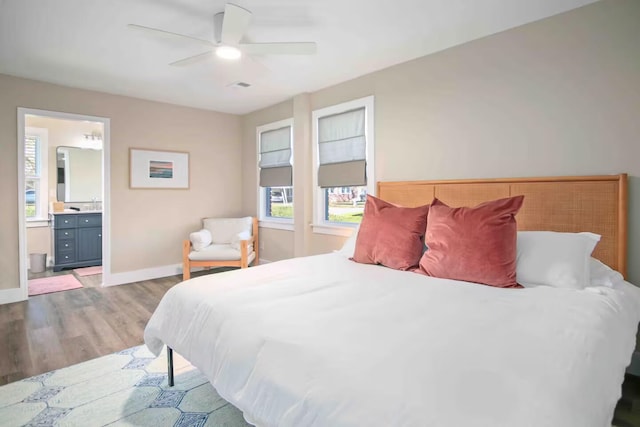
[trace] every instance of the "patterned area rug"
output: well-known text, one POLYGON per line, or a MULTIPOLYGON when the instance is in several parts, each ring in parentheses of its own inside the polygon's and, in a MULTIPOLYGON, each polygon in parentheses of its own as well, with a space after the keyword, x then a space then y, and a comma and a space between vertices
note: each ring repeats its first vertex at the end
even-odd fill
POLYGON ((104 426, 203 427, 247 427, 241 412, 219 396, 204 376, 196 369, 174 352, 175 387, 167 387, 166 362, 164 355, 156 358, 143 345, 0 387, 0 423, 3 427, 16 426, 104 426))
POLYGON ((105 426, 192 427, 251 427, 244 419, 240 411, 220 397, 202 374, 180 356, 174 353, 175 387, 167 387, 166 360, 164 353, 156 359, 143 345, 0 387, 0 425, 4 427, 23 426, 66 426, 89 427, 105 426))
POLYGON ((61 275, 28 280, 28 292, 29 296, 32 296, 44 294, 81 288, 84 286, 72 275, 69 274, 65 275, 61 275))

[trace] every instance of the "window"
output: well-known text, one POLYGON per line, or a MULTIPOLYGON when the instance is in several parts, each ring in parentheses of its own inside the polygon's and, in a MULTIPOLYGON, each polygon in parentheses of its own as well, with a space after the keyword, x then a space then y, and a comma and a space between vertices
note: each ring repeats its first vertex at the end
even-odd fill
POLYGON ((48 198, 47 189, 47 130, 36 128, 26 128, 24 147, 24 154, 25 162, 24 166, 25 180, 25 212, 27 221, 43 221, 47 220, 48 210, 47 202, 48 198))
POLYGON ((293 123, 292 118, 266 125, 257 128, 257 133, 259 164, 259 218, 262 226, 276 228, 293 229, 293 206, 294 199, 292 183, 292 133, 293 123))
POLYGON ((374 194, 373 156, 374 150, 373 112, 374 98, 372 96, 313 111, 313 120, 314 163, 316 170, 314 177, 314 185, 316 189, 314 231, 327 234, 347 235, 351 232, 349 228, 360 222, 364 211, 364 203, 368 193, 374 194))

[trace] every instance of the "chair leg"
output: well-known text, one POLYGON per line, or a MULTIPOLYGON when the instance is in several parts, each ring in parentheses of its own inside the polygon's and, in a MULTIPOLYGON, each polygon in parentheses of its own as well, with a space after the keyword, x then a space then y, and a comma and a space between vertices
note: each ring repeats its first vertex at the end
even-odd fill
POLYGON ((241 258, 240 263, 241 268, 248 268, 248 241, 243 239, 240 243, 241 258))
POLYGON ((253 264, 256 267, 259 263, 259 251, 260 253, 259 246, 259 225, 258 220, 255 216, 253 219, 253 239, 254 237, 253 245, 253 249, 255 254, 255 258, 253 264))
POLYGON ((190 266, 189 253, 191 248, 191 244, 190 240, 184 240, 183 245, 183 281, 189 280, 190 278, 190 266))

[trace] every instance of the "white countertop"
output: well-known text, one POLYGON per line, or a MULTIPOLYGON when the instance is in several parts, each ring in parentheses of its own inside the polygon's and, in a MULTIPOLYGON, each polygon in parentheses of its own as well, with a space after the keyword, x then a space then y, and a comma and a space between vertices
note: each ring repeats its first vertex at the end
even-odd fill
POLYGON ((55 215, 64 214, 89 214, 102 213, 102 211, 100 210, 87 210, 77 211, 69 209, 65 209, 64 211, 60 212, 52 212, 52 214, 57 214, 55 215))

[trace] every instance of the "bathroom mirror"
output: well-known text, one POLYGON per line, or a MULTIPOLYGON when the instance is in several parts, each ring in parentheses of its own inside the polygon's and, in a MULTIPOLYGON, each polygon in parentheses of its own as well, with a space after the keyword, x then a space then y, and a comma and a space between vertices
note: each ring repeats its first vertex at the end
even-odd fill
POLYGON ((59 146, 56 150, 56 157, 57 197, 58 201, 71 202, 77 203, 82 202, 102 201, 102 150, 75 147, 59 146))

